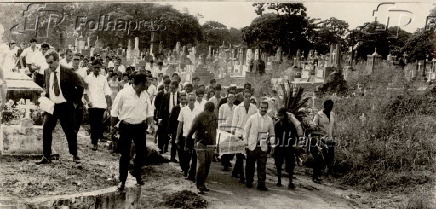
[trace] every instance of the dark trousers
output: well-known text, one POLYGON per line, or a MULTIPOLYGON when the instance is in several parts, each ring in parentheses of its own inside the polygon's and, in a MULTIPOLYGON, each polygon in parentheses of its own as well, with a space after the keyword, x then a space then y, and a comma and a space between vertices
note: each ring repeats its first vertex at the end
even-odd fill
POLYGON ((262 151, 260 148, 261 147, 257 147, 252 151, 251 152, 248 148, 247 150, 246 171, 246 176, 247 184, 252 184, 254 180, 255 165, 257 162, 257 168, 258 186, 265 186, 266 176, 267 153, 262 151))
POLYGON ((104 116, 105 109, 101 108, 90 108, 88 109, 89 113, 89 119, 91 131, 91 142, 94 146, 95 145, 97 144, 99 139, 102 138, 104 129, 103 122, 103 114, 104 116))
POLYGON ((188 154, 188 165, 190 160, 191 162, 191 164, 189 169, 188 178, 193 179, 195 179, 196 175, 197 163, 197 156, 196 151, 197 150, 193 149, 189 151, 188 150, 187 156, 188 154))
POLYGON ((245 158, 243 154, 236 154, 236 160, 233 171, 232 170, 232 175, 234 176, 239 175, 239 177, 241 181, 245 181, 244 168, 244 158, 245 158))
POLYGON ((33 81, 38 85, 41 87, 43 87, 44 83, 44 75, 36 72, 33 75, 33 81))
POLYGON ((312 140, 311 138, 310 148, 310 152, 313 158, 313 179, 317 179, 322 176, 322 172, 324 168, 325 162, 324 155, 325 157, 325 149, 320 148, 319 143, 320 143, 318 138, 313 138, 312 140))
POLYGON ((158 148, 162 151, 167 151, 168 149, 169 138, 168 131, 168 121, 166 120, 162 120, 161 123, 158 128, 158 148))
POLYGON ((282 175, 281 174, 283 164, 285 163, 285 171, 290 174, 289 175, 289 182, 292 182, 292 178, 294 174, 295 164, 295 153, 294 148, 288 147, 276 147, 274 151, 274 159, 278 175, 278 179, 280 184, 282 175))
POLYGON ((78 105, 75 110, 75 120, 76 118, 75 124, 75 128, 76 132, 78 132, 82 123, 83 119, 84 110, 83 103, 82 103, 78 105))
POLYGON ((189 161, 190 155, 189 157, 189 152, 185 152, 184 148, 185 146, 185 141, 186 141, 185 137, 181 136, 179 138, 179 144, 177 145, 178 151, 177 149, 179 160, 180 166, 182 171, 186 172, 189 171, 189 161))
POLYGON ((43 155, 48 159, 52 153, 51 152, 52 141, 53 139, 52 133, 57 123, 58 119, 60 120, 60 124, 66 136, 67 141, 69 149, 69 153, 76 157, 77 153, 77 133, 74 128, 75 126, 75 109, 72 103, 68 102, 64 102, 66 103, 55 104, 54 109, 53 115, 46 113, 43 114, 43 155))
POLYGON ((224 166, 230 167, 231 166, 231 162, 230 161, 234 158, 234 154, 223 154, 221 157, 221 165, 224 166))
POLYGON ((196 150, 198 163, 197 167, 196 182, 197 189, 201 189, 205 188, 205 181, 207 178, 209 173, 210 167, 214 154, 214 149, 212 148, 205 148, 207 147, 200 143, 197 146, 196 150))
POLYGON ((171 136, 171 147, 170 158, 171 160, 175 160, 177 150, 177 146, 175 142, 177 135, 176 133, 172 133, 171 136))
POLYGON ((129 162, 130 162, 131 147, 132 139, 135 145, 135 153, 136 151, 134 162, 134 172, 136 175, 140 175, 141 170, 145 156, 146 148, 146 133, 145 131, 147 126, 143 123, 137 125, 133 125, 127 124, 122 121, 119 126, 119 135, 120 135, 118 143, 118 149, 121 155, 119 162, 119 180, 125 183, 128 175, 129 162))

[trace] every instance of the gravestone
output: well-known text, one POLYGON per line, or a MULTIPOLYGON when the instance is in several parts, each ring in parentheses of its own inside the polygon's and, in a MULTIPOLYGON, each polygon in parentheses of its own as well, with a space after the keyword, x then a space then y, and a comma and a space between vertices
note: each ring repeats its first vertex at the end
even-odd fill
POLYGON ((200 84, 208 85, 210 80, 215 78, 215 77, 214 73, 209 72, 206 67, 201 66, 197 67, 197 68, 193 74, 192 72, 192 77, 196 77, 200 78, 200 84))

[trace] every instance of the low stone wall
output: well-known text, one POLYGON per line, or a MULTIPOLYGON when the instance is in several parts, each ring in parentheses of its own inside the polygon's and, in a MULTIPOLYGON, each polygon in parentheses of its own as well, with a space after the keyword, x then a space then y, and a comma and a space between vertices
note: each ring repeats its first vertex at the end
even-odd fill
POLYGON ((116 186, 110 188, 76 194, 62 195, 24 199, 12 199, 0 198, 0 209, 68 209, 80 209, 84 208, 89 209, 139 209, 139 201, 141 194, 141 187, 135 184, 136 180, 130 177, 127 181, 125 192, 119 193, 116 186))

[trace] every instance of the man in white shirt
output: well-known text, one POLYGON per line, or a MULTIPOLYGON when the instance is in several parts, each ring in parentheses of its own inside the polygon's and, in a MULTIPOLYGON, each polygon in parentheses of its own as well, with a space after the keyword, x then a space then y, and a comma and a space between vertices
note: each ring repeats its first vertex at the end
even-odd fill
POLYGON ((205 105, 207 101, 204 98, 204 94, 205 94, 204 90, 200 89, 196 90, 196 93, 197 99, 195 103, 196 106, 202 111, 204 111, 204 105, 205 105))
POLYGON ((29 71, 27 75, 30 77, 32 77, 32 75, 34 72, 39 70, 40 68, 39 64, 41 63, 41 51, 38 49, 37 44, 37 40, 35 39, 31 39, 30 42, 31 46, 23 50, 23 51, 20 56, 20 62, 21 68, 23 68, 28 67, 29 71), (25 67, 24 65, 23 58, 25 57, 26 65, 25 67))
POLYGON ((103 133, 104 127, 102 122, 104 113, 107 108, 109 112, 112 104, 111 97, 111 91, 107 81, 105 77, 99 74, 100 72, 101 63, 98 61, 94 61, 92 65, 93 69, 93 73, 92 73, 85 78, 85 82, 87 86, 85 97, 86 102, 88 103, 89 119, 91 131, 91 142, 93 146, 92 149, 97 151, 98 145, 98 140, 103 137, 103 133))
MULTIPOLYGON (((179 122, 176 135, 177 137, 175 143, 182 148, 179 151, 179 159, 181 167, 185 177, 188 177, 189 165, 190 157, 191 159, 192 150, 186 151, 183 149, 186 141, 186 137, 190 130, 193 122, 196 116, 201 112, 199 108, 195 105, 196 96, 192 92, 187 95, 188 102, 187 106, 181 108, 178 119, 179 122)), ((191 169, 190 175, 191 179, 195 179, 195 169, 191 169)), ((195 168, 196 167, 196 158, 192 158, 193 161, 192 164, 195 164, 191 167, 195 168)))
POLYGON ((118 66, 117 70, 121 73, 125 73, 126 71, 126 69, 124 65, 122 65, 122 61, 121 58, 118 58, 114 64, 116 66, 118 66))
MULTIPOLYGON (((245 89, 243 93, 243 102, 235 108, 233 117, 232 121, 232 125, 233 131, 237 137, 242 138, 244 132, 243 132, 245 125, 247 121, 250 116, 255 114, 259 111, 256 106, 250 103, 250 99, 252 95, 251 90, 245 89)), ((245 183, 244 168, 244 154, 236 154, 236 160, 234 168, 232 174, 233 177, 240 177, 240 183, 245 183)))
POLYGON ((247 145, 248 149, 247 150, 246 175, 246 187, 251 188, 253 187, 255 164, 257 161, 257 172, 258 180, 257 189, 264 191, 268 190, 265 185, 266 177, 266 166, 267 160, 268 142, 274 145, 275 141, 275 137, 274 126, 272 118, 267 115, 268 106, 268 102, 261 102, 260 107, 260 112, 253 115, 249 118, 245 125, 244 132, 244 141, 247 145))
POLYGON ((118 191, 123 191, 125 187, 125 183, 127 179, 130 159, 130 149, 132 140, 135 142, 136 152, 134 163, 134 170, 132 174, 136 179, 138 185, 145 185, 141 178, 141 174, 143 159, 144 161, 146 142, 146 134, 147 124, 152 126, 153 122, 153 109, 147 94, 144 92, 148 88, 147 77, 145 74, 139 73, 134 75, 132 88, 126 88, 119 92, 113 103, 111 114, 111 122, 112 130, 114 130, 119 121, 119 133, 118 150, 121 155, 119 163, 119 177, 120 183, 118 187, 118 191))
POLYGON ((147 90, 147 91, 151 98, 150 97, 151 101, 153 101, 155 96, 156 96, 158 92, 157 88, 153 83, 153 79, 155 78, 151 78, 150 80, 150 84, 147 90))
POLYGON ((71 49, 66 49, 66 53, 65 58, 60 61, 60 64, 65 67, 71 68, 72 67, 73 53, 71 49))
MULTIPOLYGON (((221 130, 225 130, 230 132, 231 130, 232 121, 234 112, 235 106, 233 103, 235 100, 235 95, 233 94, 228 94, 227 97, 227 103, 224 104, 219 107, 219 111, 218 122, 221 126, 221 130)), ((230 154, 225 154, 221 156, 221 164, 224 166, 223 171, 227 171, 229 167, 231 167, 232 166, 230 162, 234 155, 230 154)))

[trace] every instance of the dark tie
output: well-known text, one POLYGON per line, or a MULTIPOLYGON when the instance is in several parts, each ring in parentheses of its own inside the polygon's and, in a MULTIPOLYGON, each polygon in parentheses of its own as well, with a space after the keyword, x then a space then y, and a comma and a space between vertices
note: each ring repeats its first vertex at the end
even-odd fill
POLYGON ((56 73, 58 72, 54 72, 54 80, 53 84, 54 92, 55 96, 59 96, 60 94, 60 90, 57 76, 56 73))
POLYGON ((171 93, 173 94, 173 107, 177 106, 174 104, 176 104, 175 101, 175 93, 171 93))

